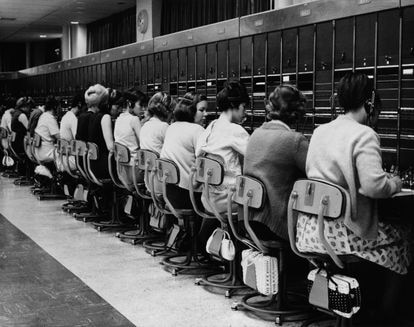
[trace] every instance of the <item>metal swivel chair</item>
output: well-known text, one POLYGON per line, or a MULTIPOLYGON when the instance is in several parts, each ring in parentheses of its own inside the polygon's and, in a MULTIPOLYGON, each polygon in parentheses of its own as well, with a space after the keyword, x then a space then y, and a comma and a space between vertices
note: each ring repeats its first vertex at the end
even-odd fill
POLYGON ((72 213, 75 219, 85 222, 95 221, 104 219, 104 215, 99 212, 97 203, 92 186, 92 179, 87 172, 86 158, 88 151, 88 147, 85 141, 72 140, 67 148, 66 157, 66 165, 69 169, 71 176, 78 176, 86 186, 86 189, 83 193, 83 201, 80 203, 69 207, 63 208, 66 212, 72 213), (69 156, 71 153, 75 158, 76 172, 74 173, 70 168, 69 156), (89 192, 91 195, 91 204, 89 204, 88 199, 89 192))
MULTIPOLYGON (((109 220, 94 221, 92 224, 98 231, 124 229, 129 227, 120 220, 117 193, 116 187, 112 187, 112 195, 111 216, 109 220)), ((91 168, 91 160, 97 160, 99 151, 98 147, 95 143, 89 142, 87 144, 88 149, 87 153, 86 158, 84 156, 84 161, 86 165, 87 174, 93 183, 102 188, 105 184, 112 184, 112 179, 98 179, 95 175, 91 168)), ((108 167, 110 165, 109 160, 113 159, 108 155, 108 167)))
MULTIPOLYGON (((31 164, 30 166, 26 159, 25 165, 26 171, 26 175, 27 176, 16 179, 14 182, 15 185, 23 186, 34 185, 32 173, 32 169, 31 164)), ((31 150, 31 144, 33 140, 32 139, 29 133, 27 133, 23 140, 24 144, 24 148, 25 154, 28 160, 32 162, 33 162, 34 159, 31 150)))
MULTIPOLYGON (((62 172, 66 172, 70 177, 77 181, 80 177, 72 171, 70 163, 71 145, 69 141, 62 139, 56 141, 57 158, 61 165, 62 172)), ((81 206, 85 206, 86 204, 82 196, 78 196, 75 189, 73 196, 68 189, 67 185, 64 185, 64 192, 67 197, 68 202, 62 204, 62 210, 66 211, 71 208, 81 206)))
POLYGON ((129 149, 124 145, 118 143, 114 143, 114 151, 109 154, 110 158, 108 159, 109 165, 109 171, 114 184, 121 188, 127 189, 133 196, 135 200, 140 204, 141 210, 139 218, 138 228, 134 230, 116 233, 116 236, 122 241, 128 242, 134 245, 155 237, 149 233, 149 220, 148 213, 149 201, 152 201, 151 196, 144 194, 145 183, 138 184, 135 170, 137 159, 134 157, 134 165, 130 166, 131 155, 129 149), (133 187, 129 186, 132 184, 125 183, 120 177, 121 176, 120 171, 122 164, 128 169, 132 169, 133 187), (119 178, 115 177, 113 173, 112 160, 110 159, 115 155, 116 169, 119 178), (120 180, 121 184, 118 184, 120 180))
MULTIPOLYGON (((144 192, 138 183, 135 174, 135 169, 133 172, 134 186, 137 192, 141 192, 139 196, 150 201, 152 200, 152 205, 160 211, 165 214, 163 210, 165 210, 164 204, 161 204, 158 198, 159 196, 153 192, 152 181, 152 171, 154 166, 155 168, 156 161, 159 157, 159 154, 150 150, 141 149, 137 151, 137 156, 134 162, 134 169, 137 165, 140 170, 144 171, 144 192)), ((170 254, 171 250, 168 247, 168 242, 166 241, 167 235, 143 241, 143 246, 147 252, 153 256, 170 254)), ((163 235, 166 231, 162 228, 151 226, 152 230, 163 235)), ((172 214, 167 209, 165 212, 172 214)))
MULTIPOLYGON (((12 147, 12 143, 14 142, 16 136, 15 132, 10 132, 6 129, 1 127, 0 132, 3 150, 5 154, 15 158, 15 160, 19 160, 19 157, 12 147)), ((13 169, 9 169, 2 173, 2 176, 5 177, 11 178, 15 178, 19 177, 19 175, 17 171, 17 163, 15 162, 13 169)))
MULTIPOLYGON (((162 261, 162 263, 166 269, 171 271, 172 275, 175 276, 181 272, 198 271, 201 269, 211 269, 211 263, 206 264, 201 261, 198 256, 196 235, 195 226, 195 220, 198 219, 193 209, 175 209, 168 198, 167 191, 167 184, 178 185, 180 178, 178 166, 173 161, 166 159, 157 159, 156 164, 152 172, 153 181, 156 174, 162 187, 162 195, 167 207, 169 211, 165 211, 166 214, 172 213, 178 221, 178 224, 183 232, 187 233, 190 244, 190 248, 184 253, 179 253, 165 257, 162 261)), ((154 182, 151 183, 153 188, 152 193, 155 193, 154 186, 154 182)))
MULTIPOLYGON (((350 197, 348 192, 343 188, 339 186, 325 181, 309 179, 296 181, 292 190, 288 206, 288 226, 290 245, 295 254, 299 256, 307 259, 316 267, 331 270, 346 269, 347 265, 353 263, 362 261, 362 259, 352 255, 337 255, 325 237, 324 230, 324 219, 334 220, 351 215, 350 197), (298 217, 301 213, 316 217, 318 221, 318 235, 319 239, 326 251, 326 254, 314 253, 304 253, 299 251, 296 245, 296 229, 298 217)), ((347 327, 352 326, 352 319, 348 319, 340 316, 336 316, 336 327, 347 327)), ((335 316, 332 312, 321 309, 318 306, 317 309, 330 315, 335 316)), ((314 319, 303 324, 302 326, 307 326, 318 320, 314 319)), ((319 299, 323 301, 327 301, 327 299, 319 299)))
POLYGON ((286 286, 286 269, 285 264, 286 256, 286 252, 290 250, 288 242, 275 240, 265 241, 259 239, 250 224, 250 209, 262 209, 266 192, 264 185, 259 180, 246 176, 238 176, 236 180, 236 185, 230 189, 228 197, 228 216, 231 216, 231 200, 243 207, 243 218, 244 226, 249 238, 241 237, 230 219, 229 222, 235 236, 238 239, 250 248, 270 256, 274 256, 278 258, 278 266, 279 286, 278 293, 269 297, 264 296, 259 293, 254 293, 244 296, 241 301, 233 304, 232 309, 235 310, 242 308, 257 314, 272 317, 277 325, 290 321, 302 321, 311 317, 311 309, 306 303, 305 296, 288 292, 286 286))
MULTIPOLYGON (((51 184, 50 191, 42 191, 38 192, 37 199, 40 200, 62 200, 67 199, 67 196, 63 194, 59 194, 57 188, 58 184, 57 183, 57 177, 56 172, 52 172, 53 177, 52 178, 51 184)), ((36 154, 36 149, 40 148, 42 142, 41 137, 39 134, 35 133, 33 139, 31 146, 33 155, 36 160, 38 165, 42 165, 43 163, 38 157, 36 154)), ((53 151, 54 161, 55 162, 56 162, 55 151, 53 151)))
MULTIPOLYGON (((211 200, 209 194, 210 186, 218 186, 222 184, 224 176, 224 166, 218 161, 210 158, 202 157, 196 158, 195 166, 192 167, 190 175, 190 195, 192 204, 195 212, 201 217, 205 219, 218 219, 223 230, 231 234, 228 222, 228 218, 220 214, 211 200), (214 213, 206 213, 199 208, 196 201, 194 193, 194 181, 203 184, 203 194, 210 207, 214 210, 214 213)), ((195 282, 197 285, 201 285, 224 289, 225 289, 225 297, 231 297, 232 292, 242 289, 246 289, 246 286, 239 280, 237 272, 237 267, 240 263, 240 261, 236 259, 240 257, 237 255, 235 259, 229 262, 224 261, 226 266, 225 273, 223 273, 208 275, 203 278, 197 278, 195 282)), ((222 257, 217 259, 223 261, 222 257)))

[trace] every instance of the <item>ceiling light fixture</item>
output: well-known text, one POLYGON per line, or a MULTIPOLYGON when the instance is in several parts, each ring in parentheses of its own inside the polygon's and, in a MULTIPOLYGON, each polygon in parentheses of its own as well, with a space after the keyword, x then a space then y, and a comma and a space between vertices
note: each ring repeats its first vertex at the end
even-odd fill
POLYGON ((48 36, 44 34, 40 34, 39 37, 41 38, 45 38, 48 36))
POLYGON ((71 21, 70 24, 74 25, 78 25, 80 23, 77 21, 71 21))
POLYGON ((13 21, 17 19, 14 17, 0 17, 0 20, 3 21, 13 21))

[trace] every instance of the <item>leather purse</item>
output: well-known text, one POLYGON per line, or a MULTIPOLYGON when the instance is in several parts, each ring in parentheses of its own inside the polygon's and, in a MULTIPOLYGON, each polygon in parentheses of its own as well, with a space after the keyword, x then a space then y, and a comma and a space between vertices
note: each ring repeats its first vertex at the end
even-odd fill
POLYGON ((222 258, 228 261, 233 261, 235 257, 235 247, 233 242, 228 232, 225 231, 224 233, 224 237, 222 241, 220 250, 220 254, 222 258))
POLYGON ((212 234, 209 238, 206 245, 206 252, 217 258, 221 258, 221 252, 222 242, 225 236, 224 231, 220 228, 216 228, 212 234))
POLYGON ((337 274, 330 275, 326 270, 320 269, 313 269, 308 275, 309 303, 319 308, 329 311, 346 318, 350 318, 359 311, 361 304, 361 294, 358 281, 354 278, 337 274))
POLYGON ((157 209, 153 203, 151 203, 149 207, 150 219, 150 220, 149 224, 153 229, 161 231, 165 230, 167 226, 167 219, 166 215, 161 212, 157 209))

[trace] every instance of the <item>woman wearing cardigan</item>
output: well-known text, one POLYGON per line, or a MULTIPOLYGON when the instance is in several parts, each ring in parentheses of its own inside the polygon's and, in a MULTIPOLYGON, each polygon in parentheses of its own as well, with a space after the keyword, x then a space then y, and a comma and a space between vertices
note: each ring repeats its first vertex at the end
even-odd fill
POLYGON ((252 217, 252 225, 259 238, 266 240, 279 237, 288 240, 287 223, 287 207, 289 196, 295 182, 298 178, 305 177, 305 165, 308 146, 308 141, 302 134, 292 131, 288 125, 296 123, 298 119, 302 117, 305 111, 304 106, 306 101, 304 95, 295 87, 287 84, 277 87, 270 95, 266 106, 269 122, 265 123, 252 134, 248 143, 244 164, 244 174, 257 178, 265 185, 267 191, 263 209, 256 211, 252 217))
MULTIPOLYGON (((390 176, 383 171, 379 135, 369 125, 377 120, 380 110, 372 103, 373 91, 373 82, 363 73, 349 73, 341 79, 338 88, 338 100, 345 113, 331 122, 316 129, 310 142, 306 164, 306 171, 308 178, 321 179, 341 186, 349 192, 351 201, 351 215, 342 219, 325 222, 325 235, 335 252, 342 255, 349 254, 365 259, 361 264, 374 266, 366 280, 360 279, 361 288, 374 282, 373 289, 363 293, 366 299, 370 296, 374 298, 373 308, 380 309, 375 315, 385 314, 392 316, 398 305, 398 301, 401 297, 398 285, 402 285, 401 274, 406 274, 410 261, 409 245, 407 239, 407 227, 379 221, 375 199, 388 198, 401 190, 402 183, 399 177, 390 176), (382 270, 380 266, 387 268, 382 270)), ((299 214, 297 228, 297 246, 301 252, 325 252, 314 230, 317 225, 316 218, 299 214)), ((368 271, 367 267, 361 271, 368 271)))

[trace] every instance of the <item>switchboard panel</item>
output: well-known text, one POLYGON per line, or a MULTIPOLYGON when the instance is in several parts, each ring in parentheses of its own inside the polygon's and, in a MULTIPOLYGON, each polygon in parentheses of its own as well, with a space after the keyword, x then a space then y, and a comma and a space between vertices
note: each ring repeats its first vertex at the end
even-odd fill
POLYGON ((335 69, 353 68, 354 57, 353 59, 354 49, 353 38, 354 34, 354 18, 347 18, 335 21, 335 69))
POLYGON ((253 47, 252 41, 253 39, 250 35, 249 37, 245 37, 241 39, 240 52, 240 60, 241 72, 240 74, 242 77, 247 76, 251 76, 253 72, 252 66, 253 62, 252 51, 253 53, 252 45, 253 47))
POLYGON ((188 68, 187 76, 188 80, 192 81, 196 79, 196 71, 195 73, 196 67, 196 48, 194 47, 189 47, 187 50, 187 70, 188 68))
POLYGON ((207 45, 207 55, 206 62, 207 78, 208 80, 215 79, 216 79, 217 75, 216 76, 217 68, 217 45, 216 43, 212 43, 207 45))
POLYGON ((356 34, 355 51, 355 67, 370 67, 374 66, 375 62, 375 45, 376 33, 375 29, 376 23, 376 18, 377 14, 369 14, 369 15, 356 16, 355 36, 356 34))
POLYGON ((228 63, 227 59, 228 45, 228 41, 219 41, 217 45, 217 78, 227 78, 227 70, 228 63))
POLYGON ((196 50, 196 79, 199 80, 205 80, 206 78, 206 47, 207 46, 203 45, 202 46, 198 46, 196 50))
POLYGON ((186 50, 185 48, 178 50, 179 64, 179 81, 186 81, 187 79, 187 55, 186 50))
POLYGON ((261 34, 259 35, 255 35, 253 39, 253 49, 254 47, 253 56, 253 75, 258 76, 260 76, 265 75, 266 71, 266 53, 267 39, 267 35, 265 34, 261 34))
POLYGON ((240 40, 238 39, 233 39, 229 41, 228 57, 229 56, 228 60, 229 64, 229 77, 231 78, 235 78, 239 77, 240 73, 239 72, 240 52, 240 40))
POLYGON ((290 29, 283 31, 282 36, 282 70, 283 74, 288 73, 296 73, 296 65, 297 33, 297 29, 290 29))

